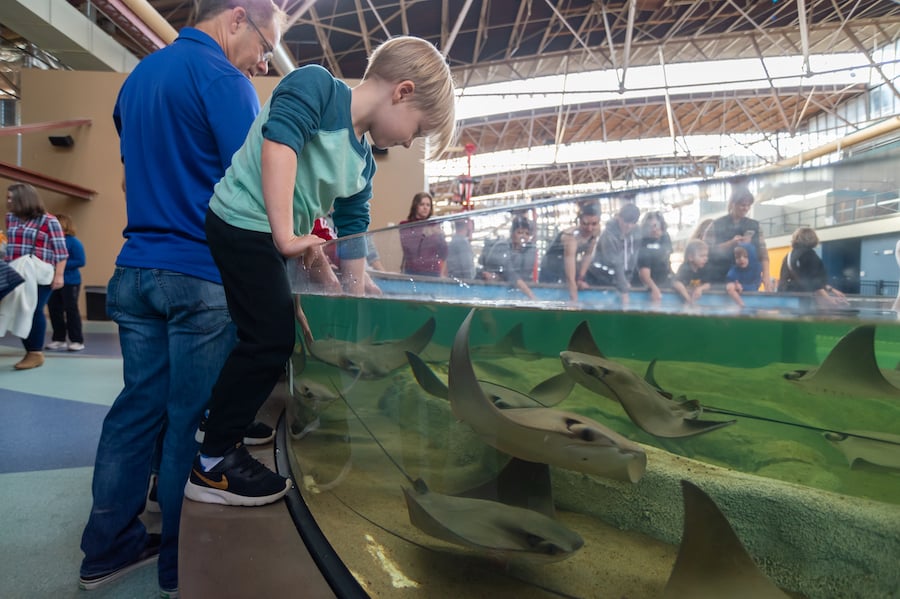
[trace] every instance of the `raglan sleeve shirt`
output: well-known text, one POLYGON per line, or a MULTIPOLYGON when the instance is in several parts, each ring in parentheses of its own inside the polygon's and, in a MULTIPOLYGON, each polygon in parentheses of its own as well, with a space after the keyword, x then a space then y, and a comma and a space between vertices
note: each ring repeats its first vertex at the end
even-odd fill
MULTIPOLYGON (((371 180, 376 168, 368 142, 356 138, 350 115, 350 91, 345 84, 335 79, 324 68, 309 66, 295 71, 283 79, 274 92, 270 101, 268 116, 261 133, 265 139, 291 147, 298 157, 297 193, 303 194, 302 187, 324 189, 332 192, 330 197, 317 197, 318 205, 305 208, 325 211, 334 205, 333 221, 339 236, 343 237, 365 232, 369 224, 369 203, 372 193, 371 180)), ((366 254, 365 241, 361 238, 342 243, 339 252, 340 258, 363 258, 366 254)), ((295 212, 305 206, 298 206, 295 196, 295 212)))

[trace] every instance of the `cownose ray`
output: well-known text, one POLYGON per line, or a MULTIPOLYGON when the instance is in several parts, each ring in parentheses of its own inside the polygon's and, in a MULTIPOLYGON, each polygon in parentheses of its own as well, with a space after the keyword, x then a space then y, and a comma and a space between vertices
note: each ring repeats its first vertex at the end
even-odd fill
MULTIPOLYGON (((675 401, 655 386, 626 367, 605 357, 594 340, 586 321, 582 321, 573 333, 567 350, 559 353, 565 371, 578 383, 594 392, 619 402, 630 418, 638 427, 654 436, 665 438, 679 438, 701 434, 733 424, 736 420, 722 421, 711 421, 698 419, 702 409, 697 401, 675 401)), ((648 378, 653 381, 652 368, 648 373, 648 378)))
MULTIPOLYGON (((513 408, 550 407, 559 403, 568 396, 574 386, 574 382, 565 372, 550 378, 538 384, 527 394, 522 393, 508 387, 481 380, 478 381, 481 387, 495 405, 502 409, 513 408)), ((411 352, 407 352, 407 358, 416 380, 425 391, 434 396, 442 399, 449 400, 449 390, 447 386, 419 356, 411 352)))
POLYGON ((662 595, 662 599, 788 599, 788 595, 783 592, 762 573, 748 554, 729 523, 718 507, 704 491, 688 481, 681 480, 684 504, 684 525, 682 539, 674 566, 662 595))
POLYGON ((858 462, 866 463, 890 469, 900 470, 900 435, 878 432, 852 430, 845 433, 831 432, 822 433, 826 440, 842 452, 846 458, 851 469, 859 465, 858 462))
MULTIPOLYGON (((332 387, 327 386, 314 380, 307 371, 307 359, 303 344, 297 343, 288 364, 288 388, 292 401, 288 413, 290 417, 288 431, 292 438, 299 441, 320 427, 319 414, 339 399, 340 395, 334 391, 332 387)), ((343 392, 347 393, 359 378, 359 374, 343 392)))
MULTIPOLYGON (((493 343, 474 346, 470 349, 472 355, 482 360, 480 364, 482 369, 498 376, 507 377, 518 377, 518 369, 512 369, 504 365, 503 359, 510 358, 522 361, 532 361, 547 357, 527 349, 524 340, 524 328, 522 323, 517 323, 500 339, 493 343)), ((449 358, 449 348, 441 347, 431 344, 424 351, 417 354, 423 361, 442 364, 447 362, 449 358)), ((497 324, 491 320, 491 324, 495 326, 497 324)))
MULTIPOLYGON (((338 393, 357 420, 388 459, 413 488, 401 487, 403 492, 411 524, 428 535, 494 558, 547 562, 563 560, 571 556, 583 546, 583 538, 549 515, 535 510, 481 498, 447 495, 430 490, 421 478, 413 479, 385 448, 342 393, 338 393)), ((536 485, 531 481, 523 481, 523 485, 513 481, 500 479, 497 485, 503 485, 509 489, 506 494, 520 494, 523 489, 550 494, 549 485, 536 485)), ((537 501, 542 507, 552 502, 552 496, 537 501)), ((528 496, 520 498, 519 503, 536 499, 528 496)), ((526 472, 534 472, 533 465, 524 465, 526 472)))
POLYGON ((841 338, 828 354, 819 367, 809 370, 797 370, 784 374, 785 378, 816 390, 845 395, 859 395, 900 398, 900 390, 889 381, 878 367, 874 349, 875 325, 862 325, 853 329, 841 338))
POLYGON ((545 357, 542 355, 527 349, 524 339, 524 327, 521 322, 516 324, 499 340, 492 344, 475 346, 471 348, 471 353, 480 358, 502 358, 513 357, 522 360, 532 361, 545 357))
POLYGON ((466 423, 489 445, 503 452, 526 461, 542 463, 567 469, 636 483, 644 473, 646 466, 646 454, 640 446, 590 418, 552 408, 514 408, 501 410, 495 406, 476 378, 469 351, 468 340, 474 309, 466 317, 455 336, 449 363, 448 394, 453 414, 466 423))
POLYGON ((406 338, 373 342, 368 340, 354 342, 332 339, 315 340, 308 345, 310 353, 319 360, 358 375, 364 378, 373 378, 382 377, 407 363, 405 351, 419 353, 429 344, 436 327, 436 321, 432 316, 416 331, 406 338))
POLYGON ((288 429, 290 436, 296 440, 302 439, 320 427, 320 421, 319 414, 338 399, 339 395, 325 385, 304 376, 291 380, 292 396, 292 417, 288 429))
POLYGON ((488 500, 445 495, 428 490, 422 482, 413 489, 402 487, 406 501, 410 521, 415 527, 432 536, 491 556, 506 559, 516 558, 534 561, 558 561, 569 557, 584 545, 580 535, 564 526, 556 520, 536 511, 488 500))

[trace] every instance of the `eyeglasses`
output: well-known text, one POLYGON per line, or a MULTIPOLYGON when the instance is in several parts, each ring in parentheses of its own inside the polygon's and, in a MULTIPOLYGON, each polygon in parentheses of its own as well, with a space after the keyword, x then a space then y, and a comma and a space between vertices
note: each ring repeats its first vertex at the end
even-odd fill
POLYGON ((269 63, 273 57, 274 53, 274 49, 265 37, 259 28, 247 12, 246 15, 247 21, 256 32, 263 46, 264 52, 261 58, 262 63, 263 62, 269 63))

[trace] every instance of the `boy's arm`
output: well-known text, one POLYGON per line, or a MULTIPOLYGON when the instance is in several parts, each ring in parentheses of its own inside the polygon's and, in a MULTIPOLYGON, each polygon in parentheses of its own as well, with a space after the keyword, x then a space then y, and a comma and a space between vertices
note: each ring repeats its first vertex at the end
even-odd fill
POLYGON ((530 299, 534 300, 536 299, 534 294, 529 287, 522 278, 516 278, 516 287, 530 299))
POLYGON ((763 291, 768 292, 775 291, 772 287, 772 279, 770 273, 770 259, 762 230, 760 229, 756 235, 757 252, 761 270, 763 287, 763 291))
MULTIPOLYGON (((578 288, 584 289, 588 287, 584 280, 594 258, 598 242, 596 236, 589 244, 578 266, 578 270, 576 278, 578 288)), ((573 242, 572 250, 574 256, 577 252, 577 241, 573 234, 572 238, 573 242)))
POLYGON ((577 241, 574 235, 563 233, 562 240, 564 251, 564 271, 567 288, 569 292, 570 301, 576 302, 578 298, 578 286, 576 279, 582 279, 585 273, 579 272, 576 276, 576 267, 577 241))
POLYGON ((652 301, 658 303, 661 299, 661 291, 652 278, 651 273, 651 268, 644 266, 639 268, 638 273, 639 280, 647 287, 652 301))
POLYGON ((341 260, 341 275, 348 293, 359 296, 364 295, 365 291, 366 278, 365 267, 365 258, 346 258, 341 260))
POLYGON ((691 303, 691 299, 690 295, 687 291, 685 285, 679 280, 675 279, 672 283, 672 287, 682 298, 686 303, 691 303))
POLYGON ((276 249, 285 257, 297 256, 313 246, 323 244, 325 240, 313 235, 296 236, 293 229, 293 192, 297 166, 297 156, 293 149, 282 144, 264 138, 261 154, 262 189, 266 211, 276 249))

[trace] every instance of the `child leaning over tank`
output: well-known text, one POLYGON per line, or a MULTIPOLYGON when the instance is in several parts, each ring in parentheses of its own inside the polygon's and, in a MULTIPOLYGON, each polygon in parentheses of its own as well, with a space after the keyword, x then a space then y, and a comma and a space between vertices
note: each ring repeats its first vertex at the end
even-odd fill
MULTIPOLYGON (((333 221, 340 237, 367 231, 375 163, 366 132, 376 147, 410 146, 417 137, 429 137, 433 156, 440 155, 452 140, 455 129, 454 86, 448 65, 438 50, 426 40, 405 36, 388 40, 373 51, 362 81, 352 89, 321 67, 312 65, 297 69, 283 78, 258 116, 211 199, 205 224, 210 250, 221 273, 228 305, 239 337, 212 391, 205 437, 184 493, 194 501, 235 505, 262 505, 279 500, 290 487, 290 480, 275 473, 255 460, 241 443, 242 433, 279 379, 295 346, 295 307, 285 267, 285 259, 302 255, 325 241, 310 234, 314 220, 334 208, 333 221)), ((345 287, 354 294, 363 294, 366 246, 363 238, 354 238, 339 248, 345 287)), ((300 310, 301 326, 308 341, 312 335, 300 310)))

